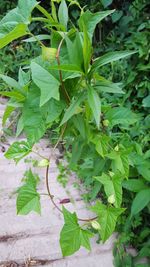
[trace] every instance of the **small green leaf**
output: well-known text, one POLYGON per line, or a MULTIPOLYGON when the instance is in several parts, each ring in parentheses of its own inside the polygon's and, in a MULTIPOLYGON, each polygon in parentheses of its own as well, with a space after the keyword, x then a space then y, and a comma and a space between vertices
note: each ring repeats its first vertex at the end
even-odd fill
POLYGON ((67 29, 68 19, 68 8, 65 0, 61 0, 61 3, 59 7, 58 14, 60 24, 64 25, 65 29, 67 29))
POLYGON ((4 124, 5 126, 7 119, 10 117, 11 113, 16 109, 14 107, 8 106, 7 106, 4 113, 2 121, 2 125, 4 128, 4 124))
POLYGON ((131 212, 131 216, 133 216, 140 212, 142 210, 147 206, 150 201, 150 189, 148 188, 149 189, 140 190, 142 191, 138 192, 132 203, 131 212))
POLYGON ((55 78, 46 70, 36 63, 34 62, 31 63, 32 78, 35 84, 39 87, 41 91, 40 106, 44 105, 49 99, 53 98, 57 100, 59 100, 59 85, 60 85, 59 81, 55 78))
POLYGON ((14 142, 9 148, 5 154, 5 157, 8 159, 14 159, 16 162, 17 163, 24 157, 30 153, 31 152, 31 148, 28 143, 24 141, 19 141, 21 142, 14 142))
POLYGON ((101 108, 101 102, 99 96, 95 90, 91 86, 89 87, 88 88, 88 102, 92 112, 95 120, 96 122, 97 127, 99 130, 100 124, 101 108))
POLYGON ((150 106, 150 95, 148 96, 145 98, 144 98, 142 102, 144 107, 147 108, 149 108, 150 106))
POLYGON ((62 120, 60 126, 64 124, 66 122, 75 114, 76 114, 77 110, 78 109, 80 104, 81 104, 85 97, 83 93, 82 92, 76 100, 74 98, 72 101, 69 107, 66 111, 62 120))
POLYGON ((29 212, 34 211, 40 214, 41 214, 40 197, 40 195, 39 195, 34 187, 28 183, 29 184, 27 184, 23 186, 19 189, 19 193, 17 199, 17 214, 22 215, 27 215, 29 212))
POLYGON ((16 90, 8 92, 6 91, 1 91, 0 93, 1 95, 9 97, 14 99, 18 102, 23 102, 25 100, 25 96, 20 92, 16 90))

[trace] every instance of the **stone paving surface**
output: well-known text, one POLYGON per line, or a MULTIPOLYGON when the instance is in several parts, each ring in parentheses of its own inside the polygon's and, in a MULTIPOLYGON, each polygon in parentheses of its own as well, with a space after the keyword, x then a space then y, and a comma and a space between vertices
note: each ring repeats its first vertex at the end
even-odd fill
MULTIPOLYGON (((3 148, 0 145, 0 267, 12 266, 29 266, 74 267, 113 267, 113 262, 112 249, 114 238, 110 238, 105 244, 97 244, 95 238, 91 240, 92 251, 88 252, 83 248, 78 252, 72 256, 63 259, 59 244, 59 234, 63 224, 63 220, 62 216, 51 204, 47 196, 41 196, 42 215, 40 216, 34 213, 26 216, 16 216, 16 197, 13 193, 18 186, 20 186, 21 180, 25 171, 29 168, 29 165, 22 160, 16 167, 15 163, 4 158, 3 148)), ((74 199, 74 204, 70 203, 66 204, 66 208, 72 211, 76 211, 81 218, 89 218, 91 215, 85 206, 85 204, 82 200, 79 190, 75 189, 73 185, 74 178, 71 177, 68 185, 67 190, 61 187, 61 186, 57 181, 58 170, 55 161, 53 157, 50 172, 50 185, 52 188, 52 194, 56 195, 56 203, 59 204, 60 200, 70 197, 74 199)), ((34 171, 40 175, 39 193, 46 193, 45 182, 45 168, 35 168, 34 171)), ((49 155, 50 148, 47 147, 48 141, 43 139, 37 147, 37 148, 40 153, 45 156, 49 155)), ((5 105, 1 103, 0 106, 0 132, 1 130, 1 119, 4 111, 5 105)), ((10 143, 15 140, 11 138, 7 141, 10 143)), ((10 144, 6 144, 4 146, 6 150, 10 144)))

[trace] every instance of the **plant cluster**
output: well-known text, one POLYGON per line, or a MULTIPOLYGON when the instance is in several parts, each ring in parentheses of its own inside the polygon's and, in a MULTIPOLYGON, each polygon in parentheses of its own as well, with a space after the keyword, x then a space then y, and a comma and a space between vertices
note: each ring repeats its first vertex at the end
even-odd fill
MULTIPOLYGON (((71 255, 82 246, 90 250, 90 239, 95 233, 99 233, 100 239, 104 242, 110 237, 113 232, 124 224, 125 234, 132 228, 136 228, 146 222, 148 215, 148 210, 150 199, 150 190, 149 186, 150 178, 149 158, 150 154, 147 143, 149 139, 148 126, 149 116, 132 105, 131 98, 133 91, 127 90, 129 82, 122 84, 117 80, 119 76, 115 70, 118 66, 122 66, 124 57, 130 56, 134 62, 138 62, 137 47, 129 46, 133 51, 109 51, 97 58, 94 57, 94 50, 92 44, 93 35, 97 24, 107 17, 114 13, 114 9, 93 13, 88 10, 82 9, 78 1, 51 1, 51 14, 35 0, 19 0, 17 8, 11 11, 1 20, 0 29, 0 48, 4 47, 14 40, 29 35, 28 42, 36 41, 41 48, 41 52, 38 57, 31 58, 30 64, 20 68, 17 81, 6 75, 0 74, 0 78, 10 87, 10 92, 2 91, 1 94, 10 98, 3 117, 3 126, 12 112, 16 111, 18 115, 16 135, 19 136, 23 131, 26 137, 26 141, 14 142, 5 154, 8 159, 14 159, 17 163, 31 152, 35 153, 34 146, 47 132, 52 131, 60 133, 54 149, 58 146, 62 139, 67 153, 69 169, 75 171, 89 190, 88 200, 97 200, 90 208, 96 215, 92 218, 78 218, 76 213, 71 213, 62 205, 62 209, 56 204, 49 187, 49 175, 51 157, 45 158, 39 155, 42 159, 38 165, 46 168, 46 186, 50 199, 55 206, 64 216, 64 225, 60 234, 60 243, 63 256, 71 255), (73 4, 80 10, 80 16, 75 26, 69 19, 68 10, 73 4), (32 25, 35 21, 43 23, 50 34, 42 34, 34 35, 32 31, 32 25), (35 7, 43 15, 39 17, 33 17, 32 12, 35 7), (44 45, 43 40, 50 40, 50 44, 44 45), (115 65, 117 60, 121 60, 119 65, 115 65), (144 218, 140 215, 144 209, 144 218), (108 68, 110 64, 112 69, 108 68)), ((24 215, 32 211, 41 213, 40 198, 38 187, 39 178, 30 169, 25 175, 23 185, 17 190, 17 213, 24 215)), ((148 256, 149 243, 147 241, 149 231, 147 227, 141 234, 141 243, 145 242, 144 256, 148 256)), ((125 262, 127 257, 122 256, 124 247, 119 250, 120 244, 115 248, 122 253, 115 259, 116 266, 127 266, 125 262)), ((121 235, 122 241, 128 241, 126 235, 121 235)), ((139 257, 144 255, 140 249, 139 257)), ((137 266, 134 260, 131 266, 137 266)))

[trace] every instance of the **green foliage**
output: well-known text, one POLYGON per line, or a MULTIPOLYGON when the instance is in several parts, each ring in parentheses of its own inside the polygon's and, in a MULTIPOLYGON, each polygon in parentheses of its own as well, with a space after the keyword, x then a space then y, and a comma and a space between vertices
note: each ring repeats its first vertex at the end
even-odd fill
MULTIPOLYGON (((81 246, 90 249, 89 239, 92 235, 88 224, 96 230, 104 243, 116 229, 122 233, 117 243, 127 245, 131 242, 136 248, 139 240, 140 246, 139 258, 146 254, 149 246, 147 240, 148 232, 146 223, 149 206, 149 187, 150 176, 149 159, 150 155, 148 146, 149 138, 149 125, 150 119, 146 112, 149 105, 149 97, 146 92, 149 88, 147 74, 149 67, 146 63, 148 56, 148 52, 141 42, 142 30, 138 30, 138 37, 135 36, 136 28, 135 24, 128 38, 125 29, 130 21, 123 17, 122 13, 116 13, 114 9, 93 13, 88 10, 83 10, 77 2, 76 5, 79 9, 78 18, 73 26, 68 17, 68 1, 52 1, 51 14, 43 7, 35 1, 20 0, 17 7, 11 11, 2 19, 0 29, 0 41, 1 47, 21 36, 28 34, 31 38, 24 41, 29 42, 33 41, 42 48, 36 57, 32 57, 20 68, 17 81, 6 75, 0 75, 1 80, 6 83, 9 88, 10 92, 2 91, 2 95, 10 97, 3 120, 3 125, 14 110, 18 115, 17 128, 16 134, 25 133, 27 141, 15 142, 4 155, 9 159, 13 159, 17 162, 34 150, 33 146, 47 133, 53 141, 53 132, 63 138, 64 148, 68 161, 68 168, 76 172, 78 176, 82 181, 88 192, 84 197, 88 200, 100 199, 91 209, 97 217, 90 220, 85 220, 84 228, 80 226, 76 213, 71 213, 62 206, 65 223, 60 234, 60 243, 63 256, 68 256, 79 250, 81 246), (119 24, 115 25, 114 32, 110 37, 106 30, 105 48, 101 45, 95 51, 92 43, 94 31, 108 15, 108 24, 111 19, 111 24, 121 20, 119 24), (43 23, 50 37, 38 35, 34 36, 32 26, 35 21, 43 23), (36 7, 43 17, 32 17, 32 9, 36 7), (124 58, 131 56, 130 65, 124 58), (120 33, 120 41, 114 40, 120 33), (6 32, 5 24, 8 24, 8 31, 6 32), (101 56, 94 57, 99 51, 101 56), (143 61, 139 64, 139 56, 143 61), (140 247, 144 242, 144 250, 140 247), (128 238, 123 237, 129 232, 128 238), (141 230, 144 223, 145 230, 141 230), (46 43, 50 39, 50 45, 46 43), (135 234, 137 229, 139 236, 135 234)), ((17 214, 27 214, 31 211, 41 212, 40 203, 40 197, 37 191, 37 179, 31 170, 26 174, 25 183, 18 191, 17 206, 17 214)), ((133 260, 131 256, 126 253, 121 266, 132 266, 133 260)), ((112 5, 114 1, 98 1, 93 8, 100 6, 106 7, 112 5)), ((115 256, 115 265, 119 266, 124 249, 122 245, 121 255, 115 256)), ((50 165, 48 159, 43 159, 38 165, 46 168, 50 165)), ((139 15, 134 15, 135 10, 129 9, 135 20, 139 15)), ((147 42, 147 29, 145 35, 145 46, 147 42)), ((149 27, 144 24, 141 29, 149 27)))

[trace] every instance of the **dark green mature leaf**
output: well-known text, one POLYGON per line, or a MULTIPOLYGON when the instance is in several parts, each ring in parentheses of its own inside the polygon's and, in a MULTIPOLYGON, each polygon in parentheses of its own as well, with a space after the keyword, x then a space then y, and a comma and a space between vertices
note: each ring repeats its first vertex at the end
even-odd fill
POLYGON ((49 100, 52 98, 59 100, 59 86, 60 84, 58 80, 53 76, 46 70, 36 63, 34 62, 31 63, 32 78, 35 84, 40 88, 41 92, 40 102, 40 106, 44 105, 49 100))
POLYGON ((67 29, 68 19, 68 8, 65 0, 61 0, 61 4, 60 4, 58 12, 59 21, 63 26, 64 24, 65 29, 67 29))
POLYGON ((8 159, 14 159, 16 162, 17 163, 24 157, 30 153, 32 149, 28 143, 24 141, 19 141, 21 142, 14 142, 9 148, 5 154, 5 157, 8 159))
POLYGON ((76 213, 71 213, 63 207, 63 212, 65 223, 61 231, 60 236, 60 243, 63 256, 67 256, 71 255, 80 249, 81 246, 83 246, 89 250, 90 250, 90 245, 89 238, 92 237, 92 234, 88 231, 81 228, 78 223, 76 213))
POLYGON ((133 192, 138 192, 142 190, 147 188, 146 184, 145 184, 143 179, 130 179, 126 181, 123 181, 122 185, 123 187, 124 188, 133 192))
POLYGON ((59 117, 63 110, 65 106, 62 102, 58 101, 54 100, 56 99, 51 99, 46 105, 46 109, 47 113, 46 122, 47 124, 51 123, 57 119, 59 117))
POLYGON ((124 210, 123 208, 119 208, 111 207, 104 205, 100 202, 96 202, 98 203, 90 209, 98 215, 98 221, 100 225, 101 228, 100 228, 99 232, 101 236, 103 242, 105 242, 111 235, 115 229, 116 223, 118 218, 120 214, 124 212, 124 210))
POLYGON ((100 124, 101 108, 101 102, 99 96, 95 90, 93 89, 95 88, 89 87, 88 88, 88 102, 92 112, 98 128, 99 129, 100 124))
POLYGON ((130 125, 133 124, 138 121, 138 118, 136 114, 134 113, 129 109, 125 107, 116 107, 111 109, 107 112, 106 112, 105 116, 108 121, 109 119, 110 125, 111 127, 112 125, 112 127, 118 124, 126 125, 130 125))
POLYGON ((133 54, 137 52, 134 51, 117 51, 113 52, 109 52, 106 54, 96 59, 95 60, 92 66, 91 71, 95 71, 96 70, 102 66, 107 64, 118 60, 124 58, 133 54))
MULTIPOLYGON (((78 32, 77 32, 74 40, 72 42, 66 35, 65 39, 67 47, 67 51, 69 56, 70 65, 75 65, 76 67, 77 68, 73 67, 75 70, 78 69, 81 71, 79 72, 83 72, 83 63, 84 65, 83 55, 82 38, 80 33, 78 32)), ((72 69, 68 70, 70 69, 67 70, 69 71, 72 69)))
POLYGON ((111 93, 124 94, 124 93, 120 87, 119 88, 118 84, 112 83, 108 81, 109 82, 104 81, 100 82, 101 81, 97 82, 95 86, 94 85, 95 89, 96 89, 101 92, 111 93))
POLYGON ((108 198, 112 196, 114 197, 114 203, 113 203, 116 208, 120 207, 122 202, 122 178, 120 174, 114 174, 111 178, 111 176, 104 173, 100 176, 95 177, 95 179, 104 185, 104 189, 106 194, 108 198))
POLYGON ((82 92, 78 97, 77 99, 73 99, 69 107, 66 111, 62 120, 60 126, 62 125, 70 119, 73 115, 77 113, 79 106, 82 102, 84 100, 85 96, 82 92))
POLYGON ((88 9, 87 11, 83 13, 80 17, 79 21, 79 25, 82 32, 83 30, 83 22, 85 26, 86 24, 87 32, 90 34, 91 40, 96 26, 96 25, 106 17, 114 12, 114 10, 102 11, 103 12, 91 13, 88 9))
POLYGON ((150 106, 150 95, 148 96, 147 97, 143 99, 143 105, 145 108, 149 108, 150 106))
POLYGON ((34 211, 40 214, 41 214, 40 197, 36 190, 31 184, 27 183, 19 189, 19 193, 17 199, 17 214, 22 215, 27 215, 29 212, 34 211))
POLYGON ((23 71, 23 70, 20 66, 19 73, 19 85, 22 87, 26 86, 30 81, 30 72, 29 71, 27 72, 23 71))
POLYGON ((131 216, 133 216, 140 212, 142 210, 147 206, 150 201, 150 190, 149 188, 147 189, 141 190, 140 193, 139 191, 133 201, 131 208, 131 216))
POLYGON ((20 14, 24 19, 24 23, 28 24, 29 22, 30 24, 30 18, 32 10, 33 10, 38 3, 36 0, 19 0, 18 3, 18 11, 20 14))

